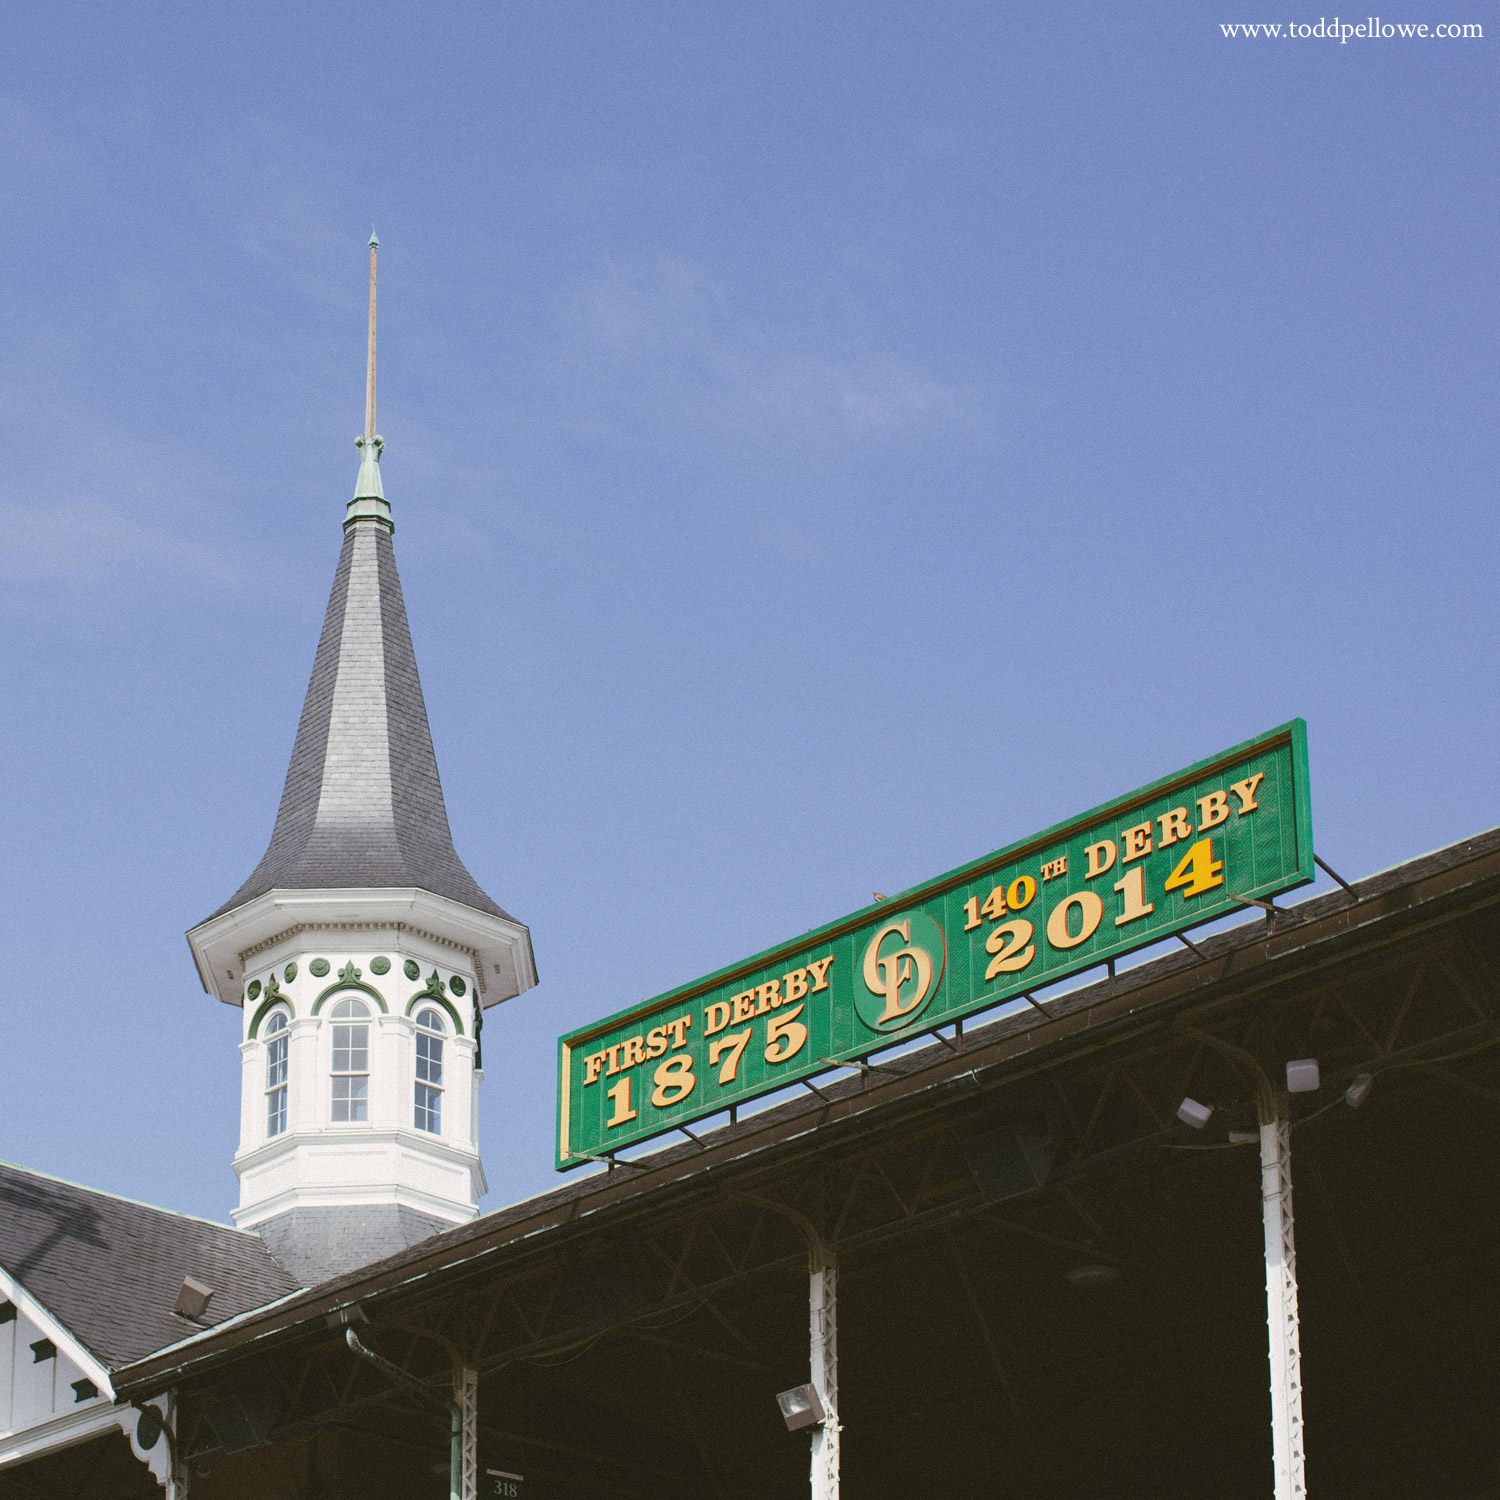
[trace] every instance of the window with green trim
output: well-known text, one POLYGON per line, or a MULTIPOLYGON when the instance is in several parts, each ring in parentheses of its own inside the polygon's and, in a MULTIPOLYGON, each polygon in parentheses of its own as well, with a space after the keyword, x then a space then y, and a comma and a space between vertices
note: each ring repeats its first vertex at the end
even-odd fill
POLYGON ((416 1020, 416 1074, 414 1112, 416 1128, 432 1133, 441 1133, 443 1046, 444 1025, 440 1012, 433 1007, 419 1011, 416 1020))
POLYGON ((266 1075, 267 1131, 268 1137, 284 1132, 287 1126, 289 1021, 285 1011, 276 1010, 267 1020, 263 1033, 266 1040, 266 1075))
POLYGON ((332 1021, 332 1078, 331 1117, 334 1122, 362 1122, 368 1120, 369 1052, 368 1006, 362 1001, 350 998, 338 1002, 330 1013, 332 1021))

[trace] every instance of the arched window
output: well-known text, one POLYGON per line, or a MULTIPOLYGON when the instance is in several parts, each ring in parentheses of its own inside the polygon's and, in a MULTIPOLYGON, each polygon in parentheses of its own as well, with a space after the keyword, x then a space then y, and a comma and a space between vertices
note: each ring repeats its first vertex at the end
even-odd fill
POLYGON ((360 1000, 349 998, 338 1002, 331 1010, 332 1027, 332 1102, 331 1117, 334 1122, 360 1122, 368 1120, 369 1048, 368 1006, 360 1000))
POLYGON ((443 1035, 444 1029, 441 1014, 434 1008, 427 1008, 417 1014, 415 1106, 415 1128, 433 1133, 441 1133, 443 1035))
POLYGON ((284 1132, 287 1126, 288 1029, 289 1025, 287 1013, 277 1010, 268 1019, 263 1032, 266 1039, 266 1068, 267 1133, 270 1137, 284 1132))

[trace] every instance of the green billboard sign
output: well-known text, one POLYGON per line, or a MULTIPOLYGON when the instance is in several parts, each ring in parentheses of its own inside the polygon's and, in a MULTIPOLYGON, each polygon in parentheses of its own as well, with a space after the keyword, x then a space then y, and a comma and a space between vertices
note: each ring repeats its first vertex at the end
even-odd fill
POLYGON ((1032 991, 1314 879, 1305 724, 1301 719, 905 892, 559 1039, 558 1169, 572 1167, 921 1034, 1032 991))

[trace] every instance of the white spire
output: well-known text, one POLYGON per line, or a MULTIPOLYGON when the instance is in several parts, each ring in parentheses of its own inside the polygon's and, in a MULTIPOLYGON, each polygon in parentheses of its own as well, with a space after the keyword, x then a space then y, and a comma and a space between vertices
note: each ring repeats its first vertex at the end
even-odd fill
POLYGON ((389 525, 389 508, 385 501, 379 463, 384 444, 376 429, 376 264, 379 241, 372 228, 369 244, 370 259, 369 321, 368 328, 365 433, 355 441, 362 454, 353 500, 346 523, 364 515, 372 515, 389 525), (360 501, 381 501, 380 506, 356 508, 360 501))

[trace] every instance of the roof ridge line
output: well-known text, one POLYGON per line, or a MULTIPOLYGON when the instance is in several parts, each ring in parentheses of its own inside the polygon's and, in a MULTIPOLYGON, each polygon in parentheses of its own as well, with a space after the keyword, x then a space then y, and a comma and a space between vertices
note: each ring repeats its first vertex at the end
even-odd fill
POLYGON ((261 1239, 254 1230, 243 1229, 236 1225, 133 1198, 122 1194, 84 1184, 50 1173, 0 1158, 0 1168, 9 1168, 27 1175, 68 1186, 93 1195, 132 1205, 175 1217, 205 1224, 250 1237, 261 1239))

